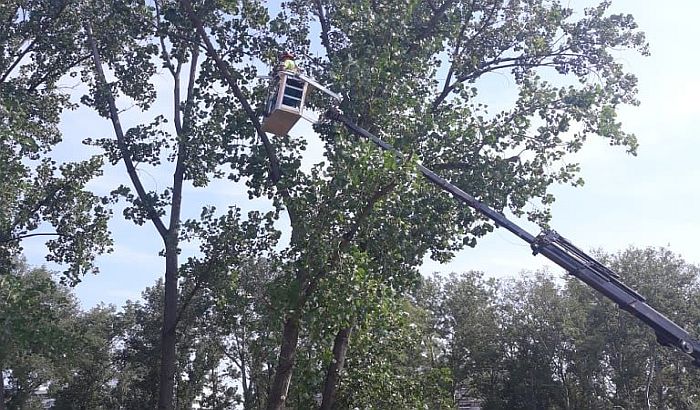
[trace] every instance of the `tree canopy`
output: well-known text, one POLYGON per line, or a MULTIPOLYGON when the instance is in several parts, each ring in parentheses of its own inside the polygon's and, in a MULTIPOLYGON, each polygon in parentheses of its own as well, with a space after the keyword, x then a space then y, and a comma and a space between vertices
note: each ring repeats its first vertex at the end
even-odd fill
MULTIPOLYGON (((544 226, 549 222, 553 184, 582 184, 573 156, 592 138, 601 138, 635 155, 638 141, 615 119, 620 106, 637 103, 637 80, 613 57, 620 48, 648 54, 646 41, 631 15, 610 13, 608 0, 581 11, 552 0, 483 1, 411 0, 406 2, 291 0, 270 7, 260 0, 117 0, 95 1, 17 0, 1 5, 0 66, 0 180, 0 269, 9 276, 26 238, 50 234, 48 260, 65 264, 64 280, 76 284, 85 273, 96 270, 95 256, 112 248, 106 225, 113 212, 136 225, 150 224, 162 247, 164 279, 144 292, 144 301, 129 303, 119 312, 105 306, 86 313, 68 312, 87 352, 54 388, 57 408, 79 402, 90 408, 131 407, 185 408, 195 402, 213 408, 402 407, 450 408, 456 391, 476 397, 488 408, 581 408, 638 403, 681 406, 685 385, 667 385, 657 376, 685 366, 653 351, 628 351, 618 342, 626 337, 645 340, 638 330, 608 322, 607 304, 590 305, 592 294, 572 281, 564 286, 545 273, 520 282, 497 283, 472 272, 445 280, 424 280, 417 271, 426 256, 444 262, 494 229, 492 223, 416 176, 418 161, 500 212, 509 211, 544 226), (345 114, 407 154, 401 161, 352 136, 338 124, 320 120, 312 134, 269 136, 259 126, 269 83, 258 78, 283 50, 293 51, 303 71, 345 96, 339 107, 345 114), (80 106, 113 128, 108 135, 80 135, 87 146, 85 161, 65 162, 53 152, 64 137, 58 129, 61 113, 80 106), (216 209, 204 193, 217 180, 247 192, 249 199, 267 201, 268 209, 243 213, 243 202, 216 209), (107 167, 120 167, 128 183, 109 187, 110 194, 99 196, 85 187, 107 167), (485 101, 491 75, 508 77, 513 98, 491 107, 485 101), (79 82, 83 96, 72 95, 60 85, 67 77, 79 82), (141 180, 148 171, 167 176, 154 189, 141 180), (316 140, 322 147, 320 157, 308 158, 307 149, 316 140)), ((650 284, 661 269, 681 269, 677 284, 690 292, 695 287, 693 268, 664 251, 648 251, 644 265, 634 267, 650 284)), ((673 305, 691 294, 661 293, 657 303, 673 305)), ((323 112, 330 102, 318 94, 311 96, 308 107, 323 112)), ((624 270, 634 257, 621 255, 608 261, 624 270)), ((1 362, 1 366, 14 377, 19 367, 1 362)), ((694 317, 698 312, 686 308, 676 319, 694 317)))

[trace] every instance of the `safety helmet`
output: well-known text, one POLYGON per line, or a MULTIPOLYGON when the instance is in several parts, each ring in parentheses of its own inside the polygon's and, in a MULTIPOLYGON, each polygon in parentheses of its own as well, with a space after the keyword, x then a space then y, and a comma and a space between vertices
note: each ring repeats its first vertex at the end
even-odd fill
POLYGON ((293 54, 292 53, 288 51, 285 51, 281 53, 279 57, 280 60, 283 61, 287 59, 293 59, 295 58, 293 54))

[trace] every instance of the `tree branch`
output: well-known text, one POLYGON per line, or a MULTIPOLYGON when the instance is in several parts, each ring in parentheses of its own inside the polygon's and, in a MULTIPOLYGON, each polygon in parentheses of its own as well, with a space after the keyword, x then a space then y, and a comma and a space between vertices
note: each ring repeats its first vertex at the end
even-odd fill
POLYGON ((20 63, 29 52, 30 52, 37 41, 37 38, 34 38, 30 44, 22 51, 18 54, 15 60, 6 71, 0 78, 0 83, 4 83, 8 77, 20 63))
POLYGON ((177 136, 178 136, 178 145, 180 140, 183 136, 182 121, 181 105, 180 86, 180 74, 182 65, 182 61, 178 61, 177 69, 170 70, 174 81, 173 94, 174 124, 177 136))
POLYGON ((191 59, 189 70, 187 93, 185 104, 185 114, 183 126, 184 130, 188 130, 191 122, 191 118, 190 114, 194 96, 194 89, 196 81, 196 74, 199 56, 199 47, 194 43, 191 50, 192 54, 191 59))
POLYGON ((168 231, 171 236, 176 237, 180 224, 180 218, 182 202, 182 194, 185 171, 185 161, 188 154, 188 133, 183 131, 181 119, 180 100, 180 73, 182 62, 178 61, 177 69, 173 71, 174 83, 175 115, 175 120, 177 136, 177 151, 176 167, 173 176, 173 187, 170 218, 168 231))
POLYGON ((298 300, 298 312, 315 290, 320 280, 334 267, 341 255, 350 245, 362 224, 366 221, 377 202, 394 190, 397 184, 394 180, 388 184, 374 192, 372 196, 367 203, 348 230, 342 235, 338 244, 338 250, 332 254, 324 266, 314 277, 310 279, 308 285, 304 288, 302 296, 298 300))
POLYGON ((175 326, 179 323, 182 317, 182 316, 189 306, 192 300, 196 294, 201 288, 202 284, 202 280, 197 280, 194 287, 192 289, 183 299, 178 311, 175 321, 175 326))
POLYGON ((130 178, 136 190, 139 197, 147 209, 149 217, 155 226, 161 237, 165 240, 168 236, 168 231, 152 205, 148 201, 148 195, 137 173, 128 148, 123 130, 120 121, 119 116, 114 97, 109 89, 102 66, 102 62, 92 30, 91 23, 87 21, 84 26, 86 31, 89 46, 91 50, 93 62, 94 62, 97 85, 98 89, 103 92, 107 100, 109 107, 110 118, 112 122, 119 148, 130 178))
POLYGON ((71 237, 68 235, 56 232, 52 233, 34 233, 22 235, 6 238, 0 238, 0 243, 8 243, 22 240, 27 238, 39 236, 52 236, 71 237))
POLYGON ((314 4, 316 7, 320 25, 321 25, 321 32, 320 34, 322 43, 326 51, 329 61, 333 53, 331 47, 329 35, 330 31, 330 24, 327 19, 325 13, 321 0, 314 0, 314 4))
MULTIPOLYGON (((453 90, 460 81, 458 80, 454 83, 449 83, 457 63, 457 57, 459 53, 458 47, 456 47, 453 56, 452 63, 449 70, 449 76, 446 80, 443 89, 441 93, 432 104, 432 109, 434 113, 438 107, 453 90)), ((495 0, 488 16, 484 18, 483 23, 479 28, 474 35, 470 37, 466 44, 464 45, 463 49, 469 50, 475 39, 482 34, 493 18, 500 3, 495 0)), ((467 26, 468 20, 463 26, 460 34, 458 46, 461 45, 461 41, 467 26)), ((469 18, 474 14, 470 9, 469 18)), ((474 9, 474 2, 472 2, 472 7, 469 8, 474 9)))
POLYGON ((29 219, 43 207, 48 205, 54 198, 54 196, 64 188, 66 184, 62 184, 51 187, 50 189, 46 188, 48 191, 44 197, 39 201, 34 204, 34 206, 23 215, 22 214, 22 210, 20 210, 11 223, 10 227, 15 227, 25 222, 29 219), (24 216, 24 221, 22 220, 22 216, 24 216))
POLYGON ((44 84, 51 75, 55 74, 54 68, 69 67, 74 67, 91 58, 92 57, 88 54, 76 58, 78 59, 69 64, 61 64, 61 60, 56 61, 52 64, 51 69, 46 70, 42 75, 38 77, 31 83, 27 89, 27 91, 32 92, 36 90, 41 84, 44 84))
POLYGON ((443 88, 441 92, 436 99, 432 102, 432 113, 436 112, 438 107, 447 97, 454 87, 451 83, 455 68, 455 64, 458 56, 460 52, 461 45, 467 26, 466 22, 462 26, 460 30, 452 57, 452 63, 449 68, 444 83, 443 88))
POLYGON ((446 11, 454 2, 454 0, 445 0, 443 4, 439 8, 435 8, 434 4, 430 3, 428 4, 433 12, 433 14, 430 19, 426 26, 419 32, 415 39, 411 43, 407 52, 410 55, 412 55, 419 45, 419 42, 424 39, 431 35, 435 29, 440 19, 444 16, 446 11))
POLYGON ((174 78, 177 77, 176 72, 171 60, 170 55, 165 45, 165 39, 161 30, 161 15, 159 3, 159 0, 154 0, 155 14, 156 23, 155 21, 156 32, 158 35, 161 46, 162 55, 165 65, 171 73, 174 78))
POLYGON ((210 40, 201 20, 194 10, 190 0, 180 0, 180 3, 183 7, 188 17, 194 25, 197 32, 203 41, 208 55, 213 59, 219 71, 226 81, 244 110, 255 129, 259 138, 263 144, 265 152, 269 162, 270 177, 272 182, 279 190, 285 202, 292 227, 297 225, 298 217, 291 204, 289 191, 279 183, 281 178, 281 172, 279 162, 275 148, 270 141, 265 132, 262 131, 261 126, 254 111, 236 81, 233 77, 227 65, 220 56, 210 40))

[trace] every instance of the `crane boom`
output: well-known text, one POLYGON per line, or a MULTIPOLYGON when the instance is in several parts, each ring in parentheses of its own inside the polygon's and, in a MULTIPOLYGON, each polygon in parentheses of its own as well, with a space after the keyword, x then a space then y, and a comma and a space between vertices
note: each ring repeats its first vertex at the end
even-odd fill
MULTIPOLYGON (((419 163, 416 167, 428 180, 493 221, 499 226, 508 230, 529 244, 533 251, 533 255, 541 254, 615 303, 622 309, 632 314, 654 330, 660 344, 674 347, 691 358, 696 366, 700 366, 700 341, 694 338, 683 328, 646 303, 645 298, 619 280, 619 276, 554 231, 546 230, 534 236, 504 216, 419 163)), ((402 154, 392 146, 354 123, 342 114, 337 108, 333 107, 326 112, 326 117, 341 123, 355 135, 369 140, 382 149, 392 153, 402 159, 402 154)))

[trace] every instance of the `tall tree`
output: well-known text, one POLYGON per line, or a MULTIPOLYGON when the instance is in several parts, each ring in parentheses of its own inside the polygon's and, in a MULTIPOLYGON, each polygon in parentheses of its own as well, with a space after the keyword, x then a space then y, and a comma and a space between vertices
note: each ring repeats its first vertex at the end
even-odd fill
POLYGON ((77 302, 66 287, 59 285, 52 280, 51 273, 44 269, 30 269, 22 260, 13 262, 14 269, 0 276, 0 364, 0 409, 5 409, 6 404, 11 409, 24 408, 34 397, 34 392, 43 384, 61 377, 65 358, 71 356, 75 346, 73 342, 75 334, 70 322, 78 310, 77 302), (11 392, 8 398, 4 396, 7 391, 11 392))
POLYGON ((437 347, 443 346, 442 350, 435 350, 436 360, 441 360, 452 370, 454 381, 453 390, 458 397, 483 397, 484 393, 494 391, 502 376, 502 359, 506 352, 506 345, 502 339, 502 308, 499 304, 498 297, 502 290, 497 282, 483 279, 483 274, 476 272, 468 272, 458 275, 453 275, 442 283, 438 282, 438 299, 434 306, 435 336, 438 342, 437 347))
POLYGON ((93 264, 96 254, 109 250, 111 242, 107 234, 107 222, 110 212, 106 207, 106 199, 99 198, 85 189, 86 182, 101 174, 102 160, 97 155, 83 162, 62 163, 52 158, 52 149, 63 140, 57 126, 62 111, 73 107, 66 93, 60 88, 59 80, 88 57, 78 46, 79 21, 77 5, 66 1, 23 0, 4 2, 0 7, 0 117, 0 201, 3 205, 0 210, 0 273, 7 273, 14 258, 21 253, 23 239, 38 236, 49 236, 47 260, 66 265, 65 280, 76 283, 85 273, 98 271, 93 264))
POLYGON ((49 394, 54 400, 52 409, 101 409, 118 408, 121 403, 118 401, 119 395, 115 394, 112 384, 122 376, 117 371, 113 350, 118 341, 117 339, 119 328, 118 318, 115 306, 98 306, 86 312, 79 312, 74 316, 66 319, 70 327, 72 337, 70 354, 64 355, 63 372, 50 383, 49 394))
MULTIPOLYGON (((615 62, 610 51, 624 47, 647 53, 646 41, 630 15, 609 15, 607 1, 579 16, 558 2, 535 0, 510 2, 412 1, 405 4, 367 1, 322 1, 294 0, 283 3, 279 17, 269 25, 300 56, 309 55, 310 33, 318 32, 325 52, 319 58, 300 58, 302 66, 346 96, 340 108, 357 123, 381 135, 412 157, 402 162, 346 135, 343 131, 326 124, 316 128, 324 143, 324 162, 303 173, 298 154, 304 138, 284 136, 270 140, 261 130, 240 77, 243 72, 227 57, 234 43, 209 38, 218 27, 204 18, 207 9, 187 0, 180 0, 221 77, 243 108, 263 145, 250 157, 250 184, 257 192, 271 196, 287 213, 292 232, 288 250, 286 308, 278 361, 268 400, 268 409, 282 409, 288 396, 298 345, 309 306, 323 283, 364 270, 400 287, 413 283, 416 267, 427 253, 437 260, 448 260, 453 252, 493 229, 492 225, 413 176, 413 161, 419 159, 499 211, 505 209, 543 223, 548 219, 548 206, 554 200, 547 188, 558 181, 579 184, 577 165, 566 161, 568 155, 579 150, 588 136, 598 135, 634 153, 637 140, 622 130, 614 115, 620 104, 636 104, 636 79, 615 62), (479 97, 479 79, 496 72, 511 76, 517 98, 511 107, 490 115, 479 97), (543 211, 528 211, 525 204, 533 198, 544 203, 543 211), (561 83, 542 80, 544 75, 561 77, 561 83)), ((337 335, 348 330, 336 327, 337 335)))
MULTIPOLYGON (((496 288, 483 287, 473 274, 460 275, 447 281, 432 303, 435 323, 444 323, 443 331, 435 333, 444 350, 437 350, 439 360, 452 365, 457 390, 481 400, 482 407, 488 409, 529 409, 552 408, 577 409, 604 408, 693 408, 697 407, 698 393, 694 380, 698 377, 698 369, 676 351, 659 346, 652 331, 629 314, 622 312, 606 299, 575 279, 560 281, 544 270, 516 280, 507 280, 496 288)), ((625 282, 647 297, 648 301, 692 332, 697 330, 698 310, 694 303, 698 290, 698 267, 690 264, 666 249, 631 249, 613 255, 598 253, 599 260, 620 274, 625 282)))
MULTIPOLYGON (((616 307, 577 283, 569 283, 571 296, 578 305, 589 307, 579 323, 585 330, 578 331, 581 339, 577 342, 586 348, 579 351, 587 353, 574 359, 573 374, 580 380, 607 380, 606 389, 610 406, 621 406, 627 408, 692 408, 697 407, 700 396, 695 383, 699 375, 697 369, 674 351, 660 346, 651 330, 626 313, 617 311, 616 307), (599 360, 596 367, 589 366, 592 360, 599 360)), ((666 249, 639 249, 631 248, 616 254, 600 254, 601 261, 622 275, 625 282, 647 298, 648 303, 693 333, 697 333, 700 314, 696 304, 691 302, 697 299, 699 290, 698 286, 699 268, 688 263, 679 256, 666 249)))
MULTIPOLYGON (((91 143, 101 146, 112 164, 123 162, 132 187, 120 186, 113 193, 126 199, 125 217, 137 224, 152 223, 164 246, 165 268, 162 339, 160 351, 159 408, 173 409, 176 362, 176 328, 178 324, 178 294, 180 245, 183 232, 183 194, 187 187, 201 188, 206 186, 214 179, 226 177, 236 180, 240 177, 239 162, 248 156, 237 140, 248 138, 251 129, 239 113, 241 106, 234 98, 219 92, 218 79, 212 75, 213 60, 199 52, 201 37, 192 27, 176 1, 158 0, 145 6, 142 1, 88 2, 83 11, 85 47, 91 57, 91 62, 84 73, 91 90, 82 100, 113 124, 114 138, 92 139, 91 143), (156 101, 164 101, 171 106, 171 114, 156 114, 150 121, 129 125, 124 122, 119 108, 123 100, 130 100, 145 113, 156 101), (138 169, 148 169, 170 174, 172 181, 161 191, 149 191, 141 179, 138 169), (163 91, 154 87, 153 80, 158 74, 159 67, 164 67, 172 85, 172 97, 163 95, 163 91), (165 127, 166 117, 170 118, 171 128, 165 127)), ((241 81, 251 81, 256 73, 247 56, 258 49, 262 40, 250 34, 267 21, 264 8, 256 2, 246 2, 241 10, 233 6, 225 17, 211 8, 215 4, 207 3, 202 11, 213 25, 222 43, 231 43, 227 57, 236 62, 245 61, 241 81), (231 39, 241 37, 244 41, 232 43, 231 39)))

